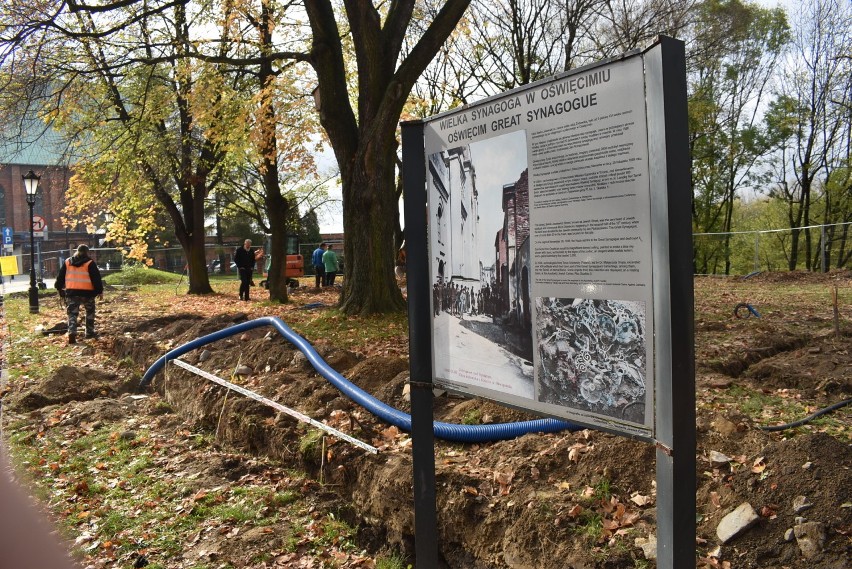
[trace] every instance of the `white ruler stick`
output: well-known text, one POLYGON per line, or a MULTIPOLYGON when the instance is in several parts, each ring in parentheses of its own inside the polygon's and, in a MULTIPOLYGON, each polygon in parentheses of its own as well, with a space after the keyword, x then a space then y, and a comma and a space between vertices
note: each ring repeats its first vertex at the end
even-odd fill
POLYGON ((378 449, 353 437, 305 415, 233 383, 229 382, 179 359, 169 360, 178 366, 220 385, 289 415, 300 421, 307 423, 332 435, 374 454, 378 454, 378 449))

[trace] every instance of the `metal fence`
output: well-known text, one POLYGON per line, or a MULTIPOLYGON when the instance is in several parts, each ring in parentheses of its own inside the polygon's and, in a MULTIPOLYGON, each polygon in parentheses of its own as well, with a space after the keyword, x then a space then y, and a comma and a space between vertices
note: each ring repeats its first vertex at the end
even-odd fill
MULTIPOLYGON (((693 234, 694 264, 696 274, 722 274, 743 275, 761 271, 787 271, 792 248, 792 229, 787 228, 760 230, 693 234)), ((807 267, 806 258, 810 254, 812 271, 821 271, 848 267, 852 256, 852 237, 849 233, 852 223, 817 225, 799 228, 800 233, 798 246, 799 260, 797 268, 802 270, 807 267), (810 231, 811 245, 810 252, 806 251, 805 233, 810 231)), ((233 255, 238 243, 206 246, 207 269, 210 274, 234 274, 233 255)), ((181 247, 150 249, 148 253, 154 268, 180 274, 186 270, 186 258, 181 247)), ((65 259, 73 254, 73 250, 64 249, 49 251, 37 250, 34 256, 37 278, 54 278, 65 259)), ((89 254, 97 263, 102 272, 108 273, 119 270, 127 262, 121 248, 90 248, 89 254)), ((320 243, 300 244, 299 250, 304 260, 304 275, 314 275, 311 255, 320 243)), ((20 255, 19 268, 21 274, 28 274, 30 265, 29 250, 20 255)), ((344 259, 342 243, 333 241, 342 272, 344 259)))
MULTIPOLYGON (((699 274, 728 274, 741 275, 764 271, 788 271, 793 248, 793 229, 779 229, 693 234, 695 272, 699 274)), ((852 254, 849 231, 852 224, 848 223, 816 225, 798 228, 799 235, 796 250, 798 258, 796 269, 805 270, 808 265, 807 260, 809 256, 811 270, 825 272, 831 269, 848 268, 852 254), (805 236, 810 233, 810 250, 805 236)))

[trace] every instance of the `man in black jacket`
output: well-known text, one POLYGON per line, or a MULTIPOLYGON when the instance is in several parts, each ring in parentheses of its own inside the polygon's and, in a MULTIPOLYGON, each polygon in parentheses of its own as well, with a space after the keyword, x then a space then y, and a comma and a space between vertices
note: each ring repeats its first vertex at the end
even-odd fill
POLYGON ((234 262, 238 270, 240 281, 239 295, 241 300, 248 301, 252 279, 252 275, 255 265, 257 252, 251 247, 252 243, 251 239, 246 239, 243 246, 236 249, 234 256, 234 262))
POLYGON ((68 344, 75 344, 77 336, 77 323, 81 305, 86 309, 85 321, 86 338, 93 338, 97 336, 95 329, 95 315, 96 307, 95 298, 103 299, 103 285, 100 272, 96 264, 88 255, 89 248, 85 245, 80 245, 73 256, 67 259, 60 269, 55 282, 55 287, 61 296, 65 298, 67 304, 68 326, 68 344))

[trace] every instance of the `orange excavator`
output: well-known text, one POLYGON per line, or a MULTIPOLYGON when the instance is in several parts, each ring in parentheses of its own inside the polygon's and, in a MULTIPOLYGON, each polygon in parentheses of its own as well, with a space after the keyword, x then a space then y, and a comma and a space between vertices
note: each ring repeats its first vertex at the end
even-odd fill
MULTIPOLYGON (((298 235, 294 234, 288 234, 286 244, 286 274, 288 287, 295 288, 299 286, 298 277, 304 276, 304 260, 299 250, 300 246, 300 241, 298 235)), ((272 255, 265 255, 262 271, 263 280, 260 281, 260 285, 268 290, 268 273, 271 265, 272 255)), ((271 251, 271 236, 267 236, 266 243, 266 251, 271 251)))

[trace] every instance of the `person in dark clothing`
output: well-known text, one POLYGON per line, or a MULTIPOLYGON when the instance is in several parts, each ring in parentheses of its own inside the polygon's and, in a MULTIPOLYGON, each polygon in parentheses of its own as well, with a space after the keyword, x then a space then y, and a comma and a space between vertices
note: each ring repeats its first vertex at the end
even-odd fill
POLYGON ((246 239, 242 247, 237 248, 234 255, 234 262, 238 270, 240 281, 239 295, 241 300, 249 301, 250 289, 252 281, 252 274, 255 266, 257 251, 251 248, 252 242, 250 239, 246 239))
POLYGON ((81 304, 85 309, 85 334, 87 339, 97 337, 95 326, 96 298, 103 300, 103 284, 100 272, 96 264, 88 255, 89 248, 85 245, 80 245, 73 256, 65 260, 59 271, 55 283, 55 287, 67 303, 68 327, 68 344, 75 344, 77 339, 77 330, 81 304))

